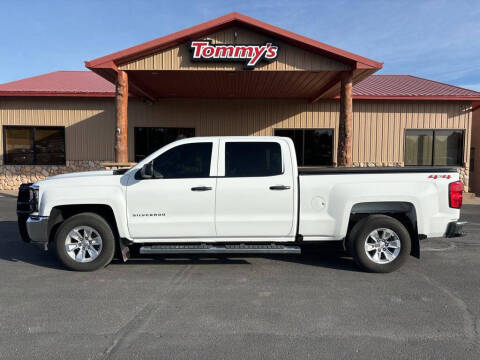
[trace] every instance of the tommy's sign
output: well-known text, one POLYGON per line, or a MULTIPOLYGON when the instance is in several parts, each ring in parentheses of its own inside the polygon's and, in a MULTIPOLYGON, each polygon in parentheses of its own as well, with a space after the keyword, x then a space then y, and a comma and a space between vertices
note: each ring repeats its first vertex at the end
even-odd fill
POLYGON ((208 40, 202 40, 200 41, 192 41, 190 45, 193 61, 216 61, 239 62, 244 62, 247 69, 252 69, 262 60, 268 61, 270 62, 276 59, 278 55, 279 47, 270 42, 266 42, 264 45, 256 44, 213 44, 208 40))

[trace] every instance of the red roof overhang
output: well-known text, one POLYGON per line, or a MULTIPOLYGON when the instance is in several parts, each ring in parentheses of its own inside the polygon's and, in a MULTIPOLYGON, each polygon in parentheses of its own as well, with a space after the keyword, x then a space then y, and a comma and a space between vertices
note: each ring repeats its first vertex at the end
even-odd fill
POLYGON ((241 25, 279 39, 306 50, 332 58, 342 62, 350 64, 357 69, 382 69, 383 63, 372 60, 309 38, 280 28, 263 22, 236 12, 233 12, 220 17, 175 33, 158 38, 93 60, 85 62, 86 67, 95 71, 95 69, 104 68, 116 69, 116 66, 127 62, 141 58, 188 41, 193 40, 231 26, 236 25, 241 25))
POLYGON ((114 97, 116 93, 112 92, 79 92, 57 91, 0 91, 0 96, 5 97, 37 97, 41 96, 48 97, 84 97, 91 98, 114 97))
MULTIPOLYGON (((468 96, 413 96, 415 95, 409 96, 393 96, 383 95, 385 96, 379 95, 353 95, 352 98, 356 100, 395 100, 426 101, 471 101, 480 100, 480 97, 468 96)), ((339 98, 339 96, 335 96, 335 98, 339 98)))

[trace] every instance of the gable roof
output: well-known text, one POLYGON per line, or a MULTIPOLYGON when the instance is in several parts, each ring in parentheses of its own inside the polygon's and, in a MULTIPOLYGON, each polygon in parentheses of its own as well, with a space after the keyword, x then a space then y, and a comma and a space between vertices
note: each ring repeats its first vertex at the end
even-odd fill
POLYGON ((358 99, 390 99, 399 100, 403 99, 432 100, 472 100, 472 98, 480 99, 480 93, 475 91, 443 83, 410 75, 373 75, 361 81, 353 86, 352 95, 358 99))
POLYGON ((56 96, 79 97, 112 97, 115 93, 115 86, 111 83, 91 71, 57 71, 6 83, 0 85, 0 96, 56 96))
POLYGON ((355 66, 357 68, 376 69, 380 69, 384 64, 303 36, 280 28, 236 12, 233 12, 228 14, 195 26, 137 45, 102 57, 89 61, 85 62, 86 67, 91 69, 102 68, 111 68, 123 63, 138 59, 188 41, 193 40, 231 26, 236 25, 241 25, 280 39, 291 44, 312 52, 321 54, 355 66))
MULTIPOLYGON (((353 86, 353 99, 406 100, 457 100, 480 101, 480 92, 462 88, 455 86, 409 75, 373 75, 353 86)), ((90 71, 57 71, 7 83, 0 84, 0 96, 61 96, 100 97, 115 97, 115 86, 100 76, 90 71)))

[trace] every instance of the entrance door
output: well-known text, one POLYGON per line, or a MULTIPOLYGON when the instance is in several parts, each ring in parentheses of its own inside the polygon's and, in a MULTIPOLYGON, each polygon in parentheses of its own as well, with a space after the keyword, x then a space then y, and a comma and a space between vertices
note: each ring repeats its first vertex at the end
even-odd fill
POLYGON ((284 237, 292 235, 294 212, 295 188, 293 170, 288 147, 285 141, 267 140, 257 140, 253 137, 247 140, 235 141, 225 140, 221 142, 219 159, 219 176, 217 181, 216 208, 216 229, 218 237, 284 237))
POLYGON ((137 175, 131 177, 127 187, 127 214, 129 230, 133 238, 159 239, 164 238, 192 238, 215 237, 214 211, 215 203, 217 148, 217 141, 199 141, 186 144, 171 143, 153 160, 153 179, 142 179, 137 175))

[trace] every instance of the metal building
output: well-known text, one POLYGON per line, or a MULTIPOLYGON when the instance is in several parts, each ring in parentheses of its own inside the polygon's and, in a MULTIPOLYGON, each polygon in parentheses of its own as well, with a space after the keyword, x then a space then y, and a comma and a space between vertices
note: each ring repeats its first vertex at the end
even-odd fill
POLYGON ((480 145, 472 146, 472 117, 475 101, 480 101, 480 93, 408 75, 372 75, 382 67, 381 63, 290 32, 237 13, 230 14, 158 39, 87 62, 88 71, 60 71, 0 85, 0 189, 16 188, 20 183, 63 172, 122 166, 139 161, 151 152, 181 136, 240 135, 278 135, 291 137, 295 142, 299 164, 305 166, 411 166, 424 165, 457 167, 467 190, 470 176, 474 177, 471 191, 480 192, 480 177, 470 173, 480 145))

